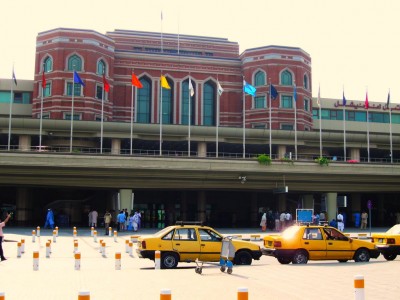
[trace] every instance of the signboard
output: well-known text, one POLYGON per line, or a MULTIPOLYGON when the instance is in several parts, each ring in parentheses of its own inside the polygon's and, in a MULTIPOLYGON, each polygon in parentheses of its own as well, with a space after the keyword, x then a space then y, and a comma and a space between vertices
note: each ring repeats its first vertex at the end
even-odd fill
POLYGON ((284 186, 286 187, 277 188, 273 189, 273 194, 279 194, 288 193, 288 186, 284 186))
POLYGON ((313 209, 296 209, 296 219, 298 223, 312 223, 312 221, 313 209))

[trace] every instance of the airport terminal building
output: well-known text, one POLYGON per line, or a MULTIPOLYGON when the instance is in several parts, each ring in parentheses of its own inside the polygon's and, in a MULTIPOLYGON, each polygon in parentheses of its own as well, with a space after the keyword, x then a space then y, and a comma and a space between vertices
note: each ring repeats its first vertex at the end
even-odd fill
POLYGON ((274 212, 288 211, 295 215, 298 208, 311 208, 317 211, 326 210, 330 219, 340 210, 346 214, 348 226, 355 226, 355 215, 366 209, 368 201, 372 202, 372 219, 374 227, 396 223, 396 212, 400 211, 400 105, 372 101, 366 109, 364 101, 323 98, 318 100, 312 97, 312 79, 311 56, 301 48, 281 46, 266 46, 239 51, 238 43, 221 38, 123 30, 117 30, 103 34, 91 30, 58 28, 39 33, 36 42, 34 80, 18 80, 16 86, 11 79, 0 80, 0 157, 3 167, 0 177, 0 188, 4 197, 0 202, 2 210, 16 210, 15 224, 36 225, 42 221, 47 208, 52 207, 65 226, 86 224, 89 209, 97 209, 101 216, 107 208, 116 211, 122 208, 142 210, 144 224, 148 227, 162 227, 177 220, 203 220, 216 227, 258 226, 260 213, 266 210, 274 212), (270 165, 261 165, 256 158, 261 154, 268 154, 272 160, 270 165), (243 92, 244 81, 257 89, 254 97, 243 92), (319 157, 327 157, 328 163, 320 164, 319 157))

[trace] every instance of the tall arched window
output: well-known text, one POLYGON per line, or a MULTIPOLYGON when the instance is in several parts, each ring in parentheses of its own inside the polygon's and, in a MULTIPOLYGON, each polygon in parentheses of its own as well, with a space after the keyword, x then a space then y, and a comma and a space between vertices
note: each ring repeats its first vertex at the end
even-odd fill
POLYGON ((48 72, 52 71, 53 67, 53 65, 52 58, 50 57, 46 57, 43 64, 44 72, 48 72))
POLYGON ((210 126, 215 125, 215 108, 216 90, 215 85, 213 82, 209 81, 204 84, 203 93, 203 125, 205 125, 210 126))
POLYGON ((260 86, 265 85, 265 73, 263 71, 259 71, 255 74, 254 78, 254 82, 255 86, 260 86))
POLYGON ((75 70, 76 71, 81 71, 82 69, 82 60, 78 55, 74 54, 68 58, 68 70, 71 71, 75 70))
POLYGON ((151 121, 151 93, 152 87, 150 78, 144 77, 140 79, 140 81, 144 87, 136 90, 138 91, 137 101, 136 116, 137 122, 142 123, 150 123, 151 121))
POLYGON ((101 75, 106 74, 106 65, 104 61, 103 60, 99 60, 97 64, 97 74, 101 75))
POLYGON ((308 77, 305 73, 303 80, 304 83, 304 87, 307 91, 309 88, 309 84, 308 77))
MULTIPOLYGON (((182 100, 181 124, 186 125, 188 125, 189 111, 189 80, 185 80, 182 84, 182 90, 181 94, 182 100)), ((195 95, 190 97, 190 105, 191 125, 195 125, 195 95)), ((195 88, 195 84, 192 80, 192 84, 195 88)))
POLYGON ((287 70, 286 70, 281 73, 281 84, 284 85, 291 85, 289 86, 293 85, 293 83, 292 74, 287 70))
POLYGON ((171 89, 160 88, 162 89, 162 123, 165 124, 172 124, 173 116, 173 93, 173 83, 168 77, 167 79, 168 83, 171 88, 171 89))

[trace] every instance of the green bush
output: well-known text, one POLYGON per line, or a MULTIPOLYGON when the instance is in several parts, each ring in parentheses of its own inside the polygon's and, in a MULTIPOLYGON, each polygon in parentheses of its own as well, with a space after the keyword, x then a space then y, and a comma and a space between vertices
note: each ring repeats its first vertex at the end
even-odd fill
POLYGON ((320 163, 318 164, 322 166, 324 165, 328 166, 329 164, 329 159, 325 157, 320 157, 314 160, 318 163, 320 163))
POLYGON ((261 154, 259 155, 258 155, 257 159, 260 164, 265 165, 269 165, 271 164, 271 160, 270 156, 269 156, 265 154, 261 154))

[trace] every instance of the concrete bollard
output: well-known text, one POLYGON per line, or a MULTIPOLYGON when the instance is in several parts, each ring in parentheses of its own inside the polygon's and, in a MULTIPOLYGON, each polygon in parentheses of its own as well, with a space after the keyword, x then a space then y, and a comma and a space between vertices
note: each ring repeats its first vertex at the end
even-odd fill
POLYGON ((131 242, 129 242, 129 256, 133 257, 133 243, 131 242))
POLYGON ((129 253, 129 240, 125 240, 125 252, 128 253, 129 253))
POLYGON ((74 225, 73 230, 74 231, 78 230, 77 229, 74 225))
POLYGON ((95 229, 93 237, 94 238, 94 242, 97 243, 97 232, 95 229))
POLYGON ((155 251, 155 269, 160 269, 161 267, 161 252, 159 251, 155 251))
POLYGON ((55 230, 53 230, 53 242, 56 243, 57 233, 57 231, 55 230))
POLYGON ((56 236, 58 237, 59 228, 56 226, 55 228, 56 232, 56 236))
POLYGON ((90 300, 90 292, 88 291, 80 291, 78 296, 78 300, 90 300))
POLYGON ((169 300, 173 299, 170 297, 172 296, 171 294, 171 290, 167 289, 162 289, 160 293, 160 300, 169 300))
POLYGON ((99 244, 99 252, 102 253, 103 251, 102 246, 103 248, 103 241, 104 240, 100 239, 99 244))
POLYGON ((115 270, 121 270, 121 254, 120 252, 116 252, 115 255, 115 270))
POLYGON ((77 253, 78 251, 78 240, 74 240, 74 248, 73 253, 77 253))
POLYGON ((36 233, 36 231, 34 230, 32 230, 32 243, 35 243, 36 233))
POLYGON ((248 300, 248 288, 244 287, 239 287, 241 288, 238 288, 237 296, 237 300, 248 300))
POLYGON ((91 227, 91 237, 93 237, 94 233, 94 227, 91 227))
POLYGON ((39 251, 34 251, 33 254, 33 270, 35 271, 39 270, 39 251))
POLYGON ((40 237, 40 226, 37 226, 36 231, 36 236, 39 237, 40 237))
POLYGON ((18 242, 17 245, 17 258, 20 258, 21 256, 21 242, 18 242))
POLYGON ((21 253, 25 253, 25 239, 21 239, 21 253))
POLYGON ((49 250, 51 254, 52 252, 51 243, 52 243, 50 238, 47 242, 49 243, 49 250))
POLYGON ((108 236, 111 237, 112 235, 112 227, 109 227, 108 230, 108 236))
POLYGON ((106 244, 103 240, 102 245, 102 256, 105 257, 106 257, 106 244))
POLYGON ((81 260, 81 253, 77 251, 77 252, 74 253, 75 263, 75 270, 80 270, 81 260))
POLYGON ((362 275, 356 275, 354 278, 355 299, 356 300, 363 300, 365 299, 364 282, 364 276, 362 275))
POLYGON ((113 232, 114 236, 114 242, 117 242, 117 238, 118 234, 117 231, 115 231, 113 232))
POLYGON ((51 253, 50 248, 50 244, 48 241, 46 244, 46 258, 50 258, 50 251, 51 253))
POLYGON ((0 292, 0 300, 5 300, 5 293, 4 292, 0 292))
POLYGON ((73 237, 76 238, 77 236, 77 230, 74 230, 73 233, 73 237))

